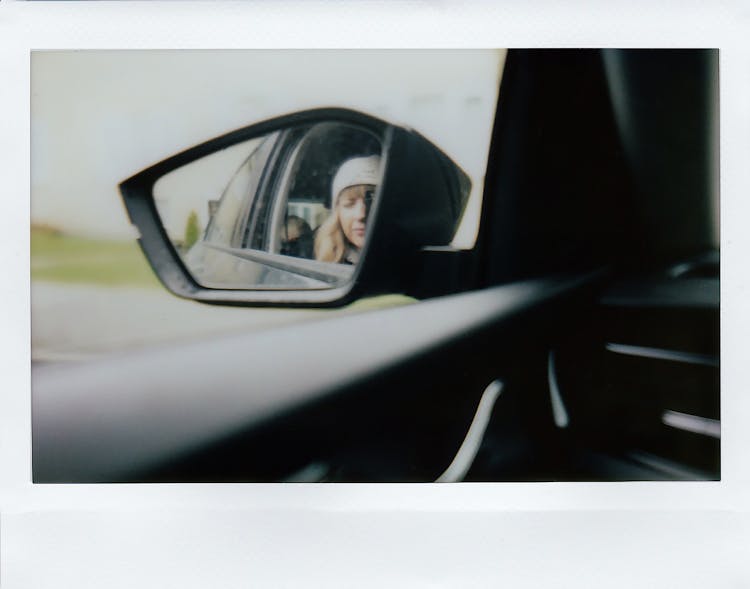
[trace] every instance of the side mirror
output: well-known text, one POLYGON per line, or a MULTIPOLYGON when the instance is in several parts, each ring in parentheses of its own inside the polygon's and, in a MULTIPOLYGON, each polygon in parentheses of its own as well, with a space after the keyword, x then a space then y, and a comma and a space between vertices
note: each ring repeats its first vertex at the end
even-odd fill
POLYGON ((429 246, 445 246, 451 243, 471 188, 469 178, 438 149, 416 133, 357 112, 341 109, 318 109, 291 114, 243 128, 173 156, 122 182, 120 188, 131 221, 140 230, 140 245, 163 284, 176 295, 210 303, 287 306, 327 306, 343 304, 355 298, 388 292, 412 293, 420 290, 419 255, 429 246))

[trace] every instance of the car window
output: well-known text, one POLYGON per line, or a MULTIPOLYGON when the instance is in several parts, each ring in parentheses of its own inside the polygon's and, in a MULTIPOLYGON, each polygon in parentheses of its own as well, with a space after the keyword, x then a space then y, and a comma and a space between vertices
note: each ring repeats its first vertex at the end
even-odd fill
POLYGON ((233 176, 222 195, 215 214, 211 218, 206 231, 205 241, 219 245, 230 246, 238 245, 238 237, 244 233, 244 227, 247 214, 243 214, 253 203, 253 199, 259 185, 265 165, 275 141, 275 134, 258 140, 259 144, 253 147, 250 154, 233 176))
POLYGON ((172 242, 180 252, 186 253, 198 241, 205 241, 216 245, 230 247, 234 245, 246 218, 251 196, 255 194, 264 166, 279 134, 275 133, 268 136, 244 142, 198 160, 162 176, 154 185, 154 200, 162 222, 172 242))
MULTIPOLYGON (((222 308, 181 300, 164 291, 135 242, 136 234, 124 212, 116 185, 125 178, 159 160, 230 131, 284 114, 320 107, 344 107, 417 131, 449 155, 471 178, 471 194, 453 245, 472 247, 478 225, 483 179, 505 50, 194 51, 35 51, 31 58, 32 88, 31 108, 32 354, 35 359, 83 358, 154 343, 242 329, 257 329, 341 311, 319 311, 222 308)), ((329 209, 312 175, 303 181, 294 169, 314 171, 313 152, 306 147, 306 131, 297 136, 279 136, 265 146, 288 158, 276 162, 274 181, 257 197, 281 196, 265 214, 242 196, 252 180, 248 145, 222 151, 222 174, 197 173, 189 184, 202 200, 192 203, 189 198, 160 210, 167 231, 182 248, 201 237, 227 248, 249 251, 253 248, 306 263, 310 247, 292 243, 302 219, 314 231, 329 209), (233 207, 241 212, 238 226, 229 213, 233 207)), ((374 308, 369 304, 356 304, 357 309, 374 308)))

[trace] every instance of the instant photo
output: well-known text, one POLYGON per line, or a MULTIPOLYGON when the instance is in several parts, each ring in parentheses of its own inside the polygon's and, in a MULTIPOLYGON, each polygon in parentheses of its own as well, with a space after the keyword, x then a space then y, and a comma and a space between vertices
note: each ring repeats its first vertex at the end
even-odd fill
POLYGON ((435 482, 720 480, 718 50, 516 49, 512 50, 34 51, 31 58, 32 457, 34 483, 173 482, 435 482))

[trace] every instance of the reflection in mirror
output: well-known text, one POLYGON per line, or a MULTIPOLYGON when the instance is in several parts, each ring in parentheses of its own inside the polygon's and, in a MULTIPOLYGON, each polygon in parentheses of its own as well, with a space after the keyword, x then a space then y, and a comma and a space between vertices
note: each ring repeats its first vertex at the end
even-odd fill
POLYGON ((174 247, 195 280, 204 287, 243 289, 316 289, 342 286, 350 280, 367 235, 369 214, 381 181, 381 139, 370 131, 354 125, 335 122, 320 122, 289 127, 237 144, 194 161, 161 177, 154 185, 153 196, 162 224, 174 247))

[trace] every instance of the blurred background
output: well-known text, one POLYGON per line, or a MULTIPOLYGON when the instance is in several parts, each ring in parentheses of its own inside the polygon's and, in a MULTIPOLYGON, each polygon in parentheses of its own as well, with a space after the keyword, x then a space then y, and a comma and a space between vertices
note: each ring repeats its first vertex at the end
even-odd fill
MULTIPOLYGON (((484 175, 504 50, 326 51, 129 51, 31 52, 31 227, 32 361, 81 360, 141 346, 214 335, 235 330, 261 329, 343 311, 256 309, 214 307, 176 298, 161 287, 140 251, 117 190, 118 183, 142 169, 181 150, 237 128, 284 113, 325 106, 349 107, 416 130, 443 149, 472 179, 472 194, 455 244, 471 248, 476 232, 484 175)), ((397 297, 378 304, 399 302, 397 297)))

